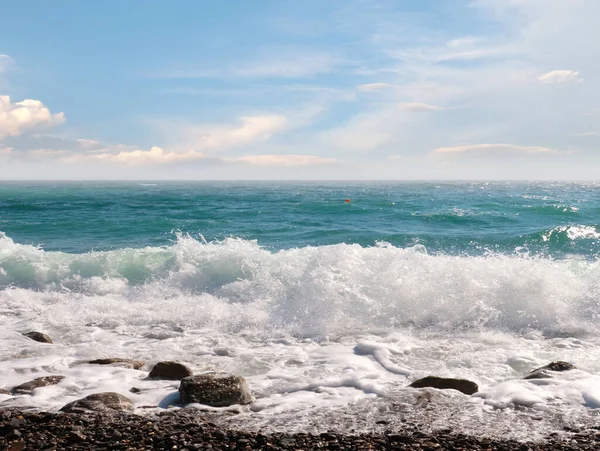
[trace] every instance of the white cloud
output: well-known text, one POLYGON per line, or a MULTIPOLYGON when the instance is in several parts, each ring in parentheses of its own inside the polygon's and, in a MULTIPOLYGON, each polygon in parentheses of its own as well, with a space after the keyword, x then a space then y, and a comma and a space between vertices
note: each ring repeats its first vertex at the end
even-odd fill
POLYGON ((277 58, 260 61, 241 67, 233 71, 237 76, 252 78, 308 78, 319 74, 331 72, 335 63, 334 60, 327 54, 299 54, 295 55, 282 55, 277 58))
POLYGON ((433 150, 431 155, 442 156, 469 155, 513 155, 524 154, 531 155, 554 154, 559 151, 550 148, 538 146, 522 146, 507 144, 477 144, 475 145, 468 145, 448 147, 441 147, 433 150))
POLYGON ((264 116, 248 116, 239 118, 241 125, 235 126, 200 126, 190 127, 187 131, 192 138, 192 145, 198 149, 210 149, 215 150, 233 148, 255 142, 264 142, 270 139, 272 135, 285 129, 288 124, 287 120, 284 116, 278 115, 266 115, 264 116))
MULTIPOLYGON (((93 153, 78 154, 72 153, 62 160, 69 163, 74 163, 90 161, 114 163, 129 165, 142 165, 165 164, 204 160, 206 157, 203 153, 196 151, 179 152, 167 151, 159 147, 153 147, 149 150, 139 150, 141 149, 116 151, 111 148, 104 149, 93 153)), ((52 156, 63 156, 55 152, 52 156)), ((117 149, 124 146, 115 146, 117 149)))
POLYGON ((70 151, 50 150, 42 149, 26 152, 29 157, 61 159, 64 163, 73 163, 100 162, 131 166, 154 165, 164 165, 168 164, 208 160, 217 163, 244 164, 259 166, 294 167, 299 167, 334 164, 336 159, 311 155, 293 155, 277 154, 249 155, 238 157, 230 157, 218 158, 209 156, 197 150, 182 151, 168 151, 158 147, 153 147, 149 150, 134 149, 129 146, 113 146, 98 151, 83 153, 78 153, 70 151))
POLYGON ((256 78, 310 78, 317 75, 331 72, 340 62, 329 54, 316 52, 311 53, 307 52, 301 53, 278 49, 270 52, 268 57, 260 57, 253 61, 238 62, 228 67, 206 69, 202 68, 177 68, 166 71, 161 71, 153 75, 159 78, 176 79, 216 78, 225 77, 256 78))
POLYGON ((65 121, 64 113, 60 113, 52 114, 49 110, 41 101, 37 100, 28 99, 12 104, 9 96, 0 96, 0 140, 10 136, 18 136, 25 132, 42 127, 49 127, 64 123, 65 121))
POLYGON ((424 103, 418 102, 412 102, 408 103, 401 103, 400 108, 404 110, 416 112, 437 111, 442 109, 441 107, 424 103))
POLYGON ((542 75, 538 78, 541 82, 547 84, 570 83, 579 83, 583 82, 583 78, 579 77, 580 73, 576 71, 570 70, 555 70, 546 73, 542 75))
POLYGON ((0 157, 7 157, 5 158, 11 157, 14 153, 13 149, 9 147, 5 148, 0 148, 0 157))
POLYGON ((10 68, 15 66, 14 60, 7 55, 3 54, 0 54, 0 74, 4 73, 5 72, 10 68))
POLYGON ((375 83, 371 83, 358 85, 357 88, 358 91, 364 91, 368 92, 373 91, 379 91, 393 87, 393 85, 386 83, 379 82, 375 83))
POLYGON ((266 155, 251 155, 240 157, 223 159, 227 162, 235 162, 246 163, 251 165, 264 166, 300 167, 333 164, 337 161, 332 158, 309 155, 288 155, 268 154, 266 155))
POLYGON ((100 147, 101 144, 100 141, 95 140, 91 139, 77 139, 77 142, 82 148, 93 149, 100 147))
POLYGON ((589 131, 591 132, 585 132, 579 133, 575 136, 584 137, 593 136, 598 135, 598 132, 594 131, 589 131))

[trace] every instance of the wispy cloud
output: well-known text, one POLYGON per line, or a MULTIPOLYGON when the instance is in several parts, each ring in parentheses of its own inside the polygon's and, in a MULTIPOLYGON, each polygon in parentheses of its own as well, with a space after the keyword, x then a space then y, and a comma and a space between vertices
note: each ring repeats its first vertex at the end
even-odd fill
POLYGON ((200 152, 192 150, 185 152, 178 152, 166 151, 159 147, 153 147, 149 150, 143 150, 139 149, 133 150, 124 150, 116 152, 105 149, 105 151, 98 151, 93 153, 77 154, 71 154, 68 156, 54 154, 53 156, 60 156, 64 162, 71 163, 88 162, 92 161, 99 162, 115 163, 129 165, 138 165, 169 164, 194 161, 202 160, 206 158, 204 154, 200 152))
POLYGON ((523 146, 508 144, 476 144, 474 145, 467 145, 447 147, 441 147, 433 150, 431 155, 440 156, 480 155, 492 155, 496 156, 507 155, 533 155, 556 154, 558 150, 540 146, 523 146))
POLYGON ((376 83, 371 83, 358 85, 357 88, 358 91, 364 91, 368 92, 375 91, 379 91, 395 87, 393 85, 386 83, 378 82, 376 83))
POLYGON ((399 107, 403 110, 415 112, 440 111, 442 107, 425 103, 417 102, 411 102, 409 103, 401 103, 399 107))
POLYGON ((571 83, 579 83, 583 82, 583 78, 580 77, 580 73, 576 71, 570 70, 554 70, 544 74, 539 77, 539 80, 543 83, 548 84, 571 83))
POLYGON ((246 116, 239 118, 239 125, 203 125, 188 127, 187 132, 190 137, 190 143, 195 149, 212 150, 217 150, 233 148, 256 142, 264 142, 270 139, 272 135, 285 129, 288 124, 286 117, 279 115, 257 115, 255 116, 246 116))
POLYGON ((10 56, 4 54, 0 54, 0 74, 1 74, 5 72, 16 65, 13 59, 9 57, 10 56))
POLYGON ((241 61, 215 68, 197 67, 177 67, 166 70, 160 70, 153 74, 156 78, 175 79, 228 78, 246 78, 250 79, 271 78, 310 78, 333 71, 342 61, 329 54, 320 52, 299 52, 276 50, 276 56, 260 57, 252 61, 241 61))
POLYGON ((240 157, 223 159, 227 162, 246 163, 251 165, 262 166, 298 167, 322 165, 328 165, 335 164, 336 160, 333 158, 310 155, 296 155, 274 154, 266 154, 264 155, 251 155, 240 157))

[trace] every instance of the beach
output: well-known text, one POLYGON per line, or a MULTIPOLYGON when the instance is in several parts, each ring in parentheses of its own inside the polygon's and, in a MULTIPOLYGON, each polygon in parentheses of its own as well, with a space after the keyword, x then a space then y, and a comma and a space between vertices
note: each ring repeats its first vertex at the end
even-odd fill
POLYGON ((467 436, 446 431, 430 434, 419 432, 417 428, 407 424, 402 430, 373 434, 358 434, 322 433, 317 435, 301 433, 295 434, 278 433, 272 434, 221 429, 206 419, 202 412, 195 412, 196 409, 185 409, 174 412, 166 412, 157 416, 141 417, 135 415, 75 414, 24 413, 13 411, 0 412, 0 445, 9 450, 32 449, 43 451, 58 450, 190 450, 258 449, 271 451, 282 450, 310 450, 319 449, 342 450, 482 450, 494 451, 526 450, 596 450, 600 441, 598 430, 571 432, 568 436, 558 439, 551 437, 542 443, 522 442, 467 436))

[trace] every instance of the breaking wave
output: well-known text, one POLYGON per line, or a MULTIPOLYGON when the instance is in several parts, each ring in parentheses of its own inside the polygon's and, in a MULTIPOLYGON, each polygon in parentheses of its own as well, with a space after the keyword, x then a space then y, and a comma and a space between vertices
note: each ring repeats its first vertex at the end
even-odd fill
POLYGON ((233 238, 209 243, 182 235, 171 246, 73 254, 50 252, 32 246, 15 243, 3 234, 0 238, 0 300, 7 309, 14 303, 30 303, 32 308, 52 308, 56 319, 77 312, 79 320, 148 324, 166 322, 198 326, 210 320, 226 328, 285 328, 301 335, 339 333, 354 330, 395 327, 488 328, 516 331, 535 329, 546 331, 569 330, 592 327, 600 313, 600 263, 576 258, 557 260, 530 256, 526 254, 471 256, 430 255, 422 245, 400 249, 384 242, 372 247, 343 244, 270 251, 251 241, 233 238))

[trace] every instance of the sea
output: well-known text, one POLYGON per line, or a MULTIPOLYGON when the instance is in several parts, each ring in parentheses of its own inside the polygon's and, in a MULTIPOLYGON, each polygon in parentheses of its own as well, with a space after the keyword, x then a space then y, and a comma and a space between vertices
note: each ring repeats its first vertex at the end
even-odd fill
POLYGON ((579 182, 148 182, 0 182, 0 387, 8 388, 41 376, 64 375, 62 383, 34 390, 33 395, 0 395, 0 407, 56 411, 69 402, 95 392, 114 391, 129 396, 139 414, 179 408, 176 382, 146 380, 147 372, 158 360, 178 360, 198 373, 213 371, 243 375, 257 399, 252 405, 220 409, 202 407, 228 426, 254 430, 320 433, 328 430, 354 432, 395 430, 409 424, 428 430, 448 429, 469 434, 533 440, 598 423, 600 405, 600 183, 579 182), (453 390, 413 389, 408 384, 428 375, 469 379, 479 384, 479 393, 469 396, 453 390), (529 371, 560 359, 578 367, 548 379, 524 380, 529 371), (86 360, 106 357, 130 358, 147 362, 143 370, 84 364, 86 360), (37 343, 21 335, 34 329, 52 336, 54 344, 37 343))

